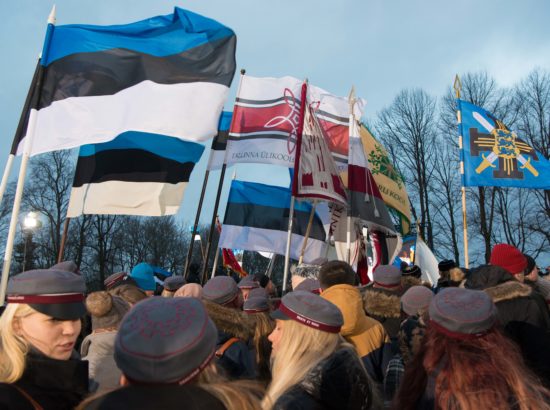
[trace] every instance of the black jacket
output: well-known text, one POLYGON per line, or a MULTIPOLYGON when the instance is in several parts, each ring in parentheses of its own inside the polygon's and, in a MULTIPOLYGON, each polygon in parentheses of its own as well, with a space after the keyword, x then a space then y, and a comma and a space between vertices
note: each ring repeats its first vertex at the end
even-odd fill
MULTIPOLYGON (((64 360, 55 360, 31 351, 27 356, 24 374, 14 385, 23 390, 45 410, 59 410, 72 409, 81 402, 88 393, 88 362, 76 359, 64 360)), ((9 384, 1 383, 0 388, 0 410, 34 410, 33 406, 17 388, 9 384)))
POLYGON ((275 410, 326 410, 330 409, 339 410, 366 410, 372 408, 372 388, 365 370, 354 350, 350 348, 341 348, 310 370, 302 382, 291 388, 278 398, 273 408, 275 410))

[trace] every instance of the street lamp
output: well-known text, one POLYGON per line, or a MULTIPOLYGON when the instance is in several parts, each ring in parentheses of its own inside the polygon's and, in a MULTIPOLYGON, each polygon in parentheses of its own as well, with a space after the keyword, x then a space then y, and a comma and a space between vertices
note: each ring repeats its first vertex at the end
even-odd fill
POLYGON ((38 218, 38 213, 32 211, 28 212, 23 221, 24 246, 23 259, 23 271, 25 271, 27 266, 27 254, 29 251, 32 252, 31 247, 32 243, 32 239, 34 231, 42 226, 42 222, 38 218))

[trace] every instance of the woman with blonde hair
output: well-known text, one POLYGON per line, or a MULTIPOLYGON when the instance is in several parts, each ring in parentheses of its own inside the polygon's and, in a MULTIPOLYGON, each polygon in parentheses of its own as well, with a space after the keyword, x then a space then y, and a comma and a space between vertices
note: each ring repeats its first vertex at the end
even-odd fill
POLYGON ((307 408, 326 409, 369 409, 373 407, 372 385, 360 359, 352 346, 346 343, 339 334, 343 321, 342 313, 334 304, 312 293, 303 291, 295 291, 283 296, 279 309, 272 314, 276 321, 276 327, 269 337, 272 344, 272 380, 262 404, 263 409, 307 408))
POLYGON ((74 408, 88 392, 88 363, 79 359, 74 350, 76 341, 81 329, 80 318, 86 314, 84 303, 85 284, 82 277, 71 272, 50 269, 27 271, 12 277, 8 284, 6 309, 0 318, 0 409, 52 409, 61 410, 74 408))

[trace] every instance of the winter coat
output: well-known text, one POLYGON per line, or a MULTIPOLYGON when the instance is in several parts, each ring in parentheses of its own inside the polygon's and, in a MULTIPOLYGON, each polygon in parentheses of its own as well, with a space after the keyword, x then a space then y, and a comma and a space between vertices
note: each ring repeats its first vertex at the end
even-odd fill
POLYGON ((351 348, 340 348, 315 366, 307 373, 303 381, 289 389, 278 398, 274 405, 273 410, 291 410, 295 409, 306 410, 366 410, 372 408, 372 388, 369 382, 368 377, 356 353, 351 348))
POLYGON ((374 319, 366 316, 363 306, 363 302, 358 289, 350 285, 340 284, 328 288, 322 292, 321 296, 336 305, 342 313, 344 320, 340 333, 344 338, 356 348, 358 354, 362 359, 369 374, 374 381, 378 383, 382 383, 385 370, 392 355, 390 341, 388 336, 383 326, 374 319))
POLYGON ((119 387, 121 373, 116 364, 114 358, 114 345, 117 331, 104 331, 106 332, 94 333, 87 336, 83 341, 81 347, 81 354, 84 360, 89 361, 89 377, 94 387, 94 391, 101 392, 108 390, 112 390, 119 387))
POLYGON ((467 288, 484 290, 490 295, 497 308, 499 321, 507 335, 518 344, 526 363, 542 380, 546 387, 550 386, 550 340, 550 319, 546 307, 541 306, 540 302, 530 286, 517 281, 505 270, 497 266, 485 265, 473 270, 465 285, 467 288))
POLYGON ((401 309, 400 298, 402 294, 402 289, 392 291, 381 288, 376 288, 372 286, 366 286, 363 294, 364 308, 367 315, 381 323, 386 331, 392 343, 392 353, 395 355, 398 351, 397 337, 401 320, 401 309))
POLYGON ((256 375, 255 355, 251 348, 249 342, 253 335, 254 327, 249 317, 243 312, 236 309, 225 307, 208 301, 204 301, 205 306, 208 314, 218 329, 218 336, 216 348, 218 351, 230 338, 238 338, 239 340, 229 346, 225 351, 221 357, 216 358, 218 366, 222 368, 230 379, 253 379, 256 375))
POLYGON ((13 384, 0 383, 0 409, 11 410, 34 410, 34 406, 19 389, 23 391, 45 410, 59 410, 72 409, 81 402, 88 393, 88 363, 79 359, 59 360, 49 358, 35 351, 27 353, 25 369, 22 377, 13 384))
POLYGON ((215 397, 208 392, 198 386, 186 385, 181 385, 140 385, 124 387, 111 392, 97 398, 87 403, 83 408, 87 410, 118 410, 123 409, 142 410, 159 409, 166 410, 177 409, 200 410, 198 409, 217 410, 224 410, 225 406, 215 397))

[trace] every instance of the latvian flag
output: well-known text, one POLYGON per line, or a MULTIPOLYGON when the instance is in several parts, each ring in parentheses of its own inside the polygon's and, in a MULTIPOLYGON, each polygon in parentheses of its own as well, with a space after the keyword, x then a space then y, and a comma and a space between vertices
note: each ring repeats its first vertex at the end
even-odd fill
POLYGON ((248 76, 242 76, 239 92, 235 102, 232 125, 230 130, 226 158, 227 166, 236 163, 255 163, 279 165, 290 168, 294 167, 295 146, 300 118, 300 98, 302 81, 292 77, 272 78, 259 78, 248 76))
MULTIPOLYGON (((286 249, 291 191, 287 188, 234 180, 231 187, 222 230, 218 246, 222 248, 229 248, 277 253, 283 255, 286 249)), ((307 227, 311 209, 311 205, 306 202, 296 201, 295 205, 290 257, 295 259, 299 258, 307 227)), ((326 254, 326 233, 322 222, 319 217, 315 215, 303 260, 306 264, 326 254)))
POLYGON ((125 132, 110 142, 81 146, 67 213, 67 217, 73 218, 83 214, 117 214, 151 216, 174 215, 178 210, 193 167, 200 160, 204 147, 200 144, 166 136, 136 132, 125 132))
MULTIPOLYGON (((31 155, 88 144, 106 142, 128 131, 151 133, 193 141, 202 141, 216 136, 218 120, 234 75, 236 38, 232 30, 213 20, 176 7, 173 14, 155 17, 131 24, 111 26, 74 25, 58 26, 49 25, 41 61, 41 89, 34 89, 34 103, 29 114, 35 124, 30 151, 31 155)), ((21 154, 27 127, 20 133, 13 144, 21 154)))

